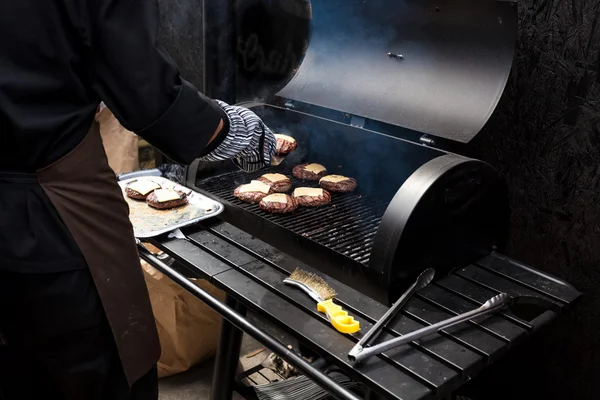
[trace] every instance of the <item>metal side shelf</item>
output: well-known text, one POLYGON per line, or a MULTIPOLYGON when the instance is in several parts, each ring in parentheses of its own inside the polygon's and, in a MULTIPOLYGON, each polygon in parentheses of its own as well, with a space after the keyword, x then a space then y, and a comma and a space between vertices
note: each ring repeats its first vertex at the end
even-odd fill
MULTIPOLYGON (((276 326, 345 374, 359 383, 372 394, 370 398, 413 400, 446 398, 474 377, 488 365, 528 338, 538 329, 550 321, 580 296, 579 292, 560 281, 498 254, 493 254, 477 263, 460 269, 418 292, 386 328, 377 341, 388 340, 477 307, 495 294, 505 292, 512 296, 522 298, 523 309, 507 311, 460 324, 370 359, 357 367, 348 361, 347 354, 360 338, 361 333, 352 336, 338 333, 316 309, 314 302, 302 292, 283 284, 283 279, 297 267, 319 274, 338 292, 337 300, 361 323, 361 332, 366 332, 387 311, 387 307, 319 272, 227 223, 217 221, 185 230, 186 239, 157 238, 151 242, 180 263, 194 277, 205 278, 228 294, 230 307, 238 311, 247 309, 276 326)), ((229 365, 223 358, 237 359, 235 335, 228 329, 223 332, 217 363, 229 365)), ((217 375, 214 385, 229 386, 229 394, 234 386, 234 369, 230 376, 217 375)))

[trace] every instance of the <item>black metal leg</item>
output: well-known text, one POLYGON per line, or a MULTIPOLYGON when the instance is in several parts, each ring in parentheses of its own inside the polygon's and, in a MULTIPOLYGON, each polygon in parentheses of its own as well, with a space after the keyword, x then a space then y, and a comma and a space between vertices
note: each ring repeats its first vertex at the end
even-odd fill
MULTIPOLYGON (((224 319, 221 325, 221 330, 214 370, 210 400, 231 400, 235 385, 235 377, 240 354, 243 332, 224 319)), ((226 304, 244 317, 246 313, 246 309, 242 304, 227 296, 226 300, 226 304)))
POLYGON ((370 390, 367 390, 364 399, 367 400, 380 400, 383 398, 370 390))

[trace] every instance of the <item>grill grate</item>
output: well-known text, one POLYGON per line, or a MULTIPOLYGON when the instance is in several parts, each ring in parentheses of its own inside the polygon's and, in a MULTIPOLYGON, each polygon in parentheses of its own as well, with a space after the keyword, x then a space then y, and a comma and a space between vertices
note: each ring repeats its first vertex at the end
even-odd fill
MULTIPOLYGON (((375 236, 381 220, 389 201, 380 199, 364 194, 359 190, 353 193, 344 194, 332 193, 332 201, 328 206, 313 208, 300 207, 297 211, 291 214, 270 214, 260 209, 258 205, 241 202, 233 196, 234 189, 241 184, 246 183, 263 175, 264 171, 249 173, 238 171, 200 180, 195 184, 198 188, 216 197, 222 202, 245 210, 270 221, 284 228, 326 247, 355 261, 364 265, 368 265, 375 236)), ((293 177, 290 168, 278 167, 270 171, 284 174, 292 179, 293 187, 319 187, 317 182, 302 181, 293 177)))

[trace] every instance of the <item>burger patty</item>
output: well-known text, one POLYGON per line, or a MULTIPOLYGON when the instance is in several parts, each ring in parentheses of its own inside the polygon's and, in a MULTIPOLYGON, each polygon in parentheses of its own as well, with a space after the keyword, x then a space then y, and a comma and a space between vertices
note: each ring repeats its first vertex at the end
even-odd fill
POLYGON ((330 176, 326 176, 320 179, 319 184, 322 188, 326 189, 333 192, 339 192, 344 193, 351 192, 355 190, 357 186, 357 181, 353 178, 332 175, 330 176), (338 181, 331 181, 327 179, 329 177, 346 178, 338 181))
POLYGON ((285 194, 274 194, 264 198, 260 201, 259 206, 264 211, 272 213, 290 213, 294 211, 298 208, 298 203, 292 196, 285 194), (285 196, 285 202, 273 201, 271 196, 281 196, 285 196))
POLYGON ((293 168, 293 176, 299 179, 317 181, 323 177, 327 175, 327 171, 325 170, 318 173, 305 169, 310 164, 302 164, 293 168))
POLYGON ((326 190, 322 189, 318 189, 322 193, 319 195, 297 195, 298 188, 294 192, 293 196, 300 206, 309 207, 316 207, 326 205, 331 202, 331 194, 326 190))
POLYGON ((282 180, 273 182, 266 178, 262 176, 257 179, 257 180, 269 185, 274 192, 283 193, 288 191, 291 189, 292 185, 291 179, 287 178, 287 176, 285 180, 282 180))
POLYGON ((176 191, 180 198, 179 200, 174 200, 163 202, 158 202, 155 192, 149 194, 146 199, 146 203, 150 206, 156 209, 163 210, 171 209, 183 206, 188 204, 187 194, 180 191, 176 191))
POLYGON ((146 200, 147 196, 155 190, 160 189, 160 185, 157 184, 153 182, 150 182, 159 187, 145 194, 143 194, 140 192, 132 188, 132 186, 136 184, 137 181, 134 181, 125 187, 125 193, 127 197, 137 200, 146 200))
POLYGON ((240 200, 245 202, 254 204, 258 203, 265 197, 274 192, 271 186, 269 193, 266 194, 262 192, 258 191, 244 192, 239 192, 242 186, 238 187, 234 191, 234 196, 240 200))
POLYGON ((137 200, 146 200, 146 199, 149 194, 145 195, 143 195, 140 193, 128 187, 125 188, 125 193, 127 196, 128 197, 137 200))
POLYGON ((287 155, 293 151, 297 149, 298 146, 295 140, 286 139, 286 135, 275 134, 276 140, 276 151, 275 151, 277 155, 287 155))

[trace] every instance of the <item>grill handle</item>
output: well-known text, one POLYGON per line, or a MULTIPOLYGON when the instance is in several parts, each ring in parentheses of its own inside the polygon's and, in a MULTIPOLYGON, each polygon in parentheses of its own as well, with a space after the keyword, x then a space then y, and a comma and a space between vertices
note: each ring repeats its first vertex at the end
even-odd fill
POLYGON ((210 307, 237 328, 246 333, 273 351, 286 361, 295 367, 321 387, 326 390, 339 400, 360 400, 353 393, 345 389, 328 376, 293 352, 268 334, 252 325, 249 321, 234 310, 194 284, 186 277, 165 263, 160 260, 144 247, 141 242, 137 239, 139 255, 142 259, 152 265, 210 307))
POLYGON ((502 309, 506 307, 510 299, 506 293, 502 293, 490 299, 480 307, 476 309, 439 322, 410 333, 385 342, 372 347, 367 348, 356 354, 348 355, 352 362, 361 362, 373 356, 378 355, 388 350, 390 350, 450 327, 477 317, 489 314, 502 309))

